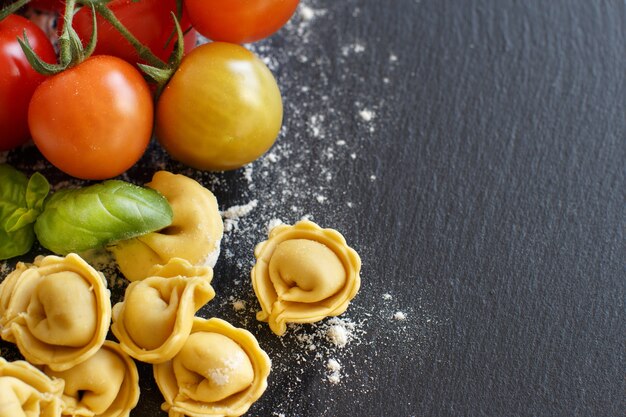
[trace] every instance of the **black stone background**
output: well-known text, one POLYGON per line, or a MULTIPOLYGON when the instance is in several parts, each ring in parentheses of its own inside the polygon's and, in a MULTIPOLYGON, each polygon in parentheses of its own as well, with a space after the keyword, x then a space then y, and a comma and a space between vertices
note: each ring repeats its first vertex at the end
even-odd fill
MULTIPOLYGON (((285 103, 284 128, 272 154, 253 164, 250 183, 242 171, 214 174, 196 172, 168 159, 156 144, 124 178, 142 184, 160 167, 193 176, 216 193, 222 209, 257 199, 259 205, 225 238, 223 248, 235 255, 220 258, 215 270, 216 297, 200 314, 221 317, 252 331, 275 362, 267 392, 247 413, 252 416, 398 416, 620 416, 626 408, 625 360, 626 190, 626 2, 619 0, 392 0, 303 1, 299 12, 279 34, 250 47, 268 61, 280 84, 285 103), (362 288, 344 318, 356 324, 355 338, 341 350, 318 336, 316 352, 307 352, 294 334, 312 335, 320 325, 293 329, 281 340, 253 319, 257 306, 248 278, 254 243, 264 239, 266 222, 275 217, 291 223, 306 214, 323 226, 337 228, 363 257, 362 288), (330 357, 342 363, 340 384, 329 384, 325 364, 330 357), (246 301, 245 311, 234 311, 232 300, 246 301), (374 112, 369 122, 360 115, 363 109, 374 112), (396 311, 405 312, 406 320, 393 320, 396 311)), ((79 184, 47 165, 32 146, 6 154, 7 161, 29 173, 40 169, 56 187, 79 184)), ((148 367, 140 364, 142 398, 132 417, 157 416, 161 400, 148 367)), ((3 353, 10 358, 18 357, 12 347, 2 342, 3 353)), ((38 248, 20 260, 29 261, 44 250, 38 248)))

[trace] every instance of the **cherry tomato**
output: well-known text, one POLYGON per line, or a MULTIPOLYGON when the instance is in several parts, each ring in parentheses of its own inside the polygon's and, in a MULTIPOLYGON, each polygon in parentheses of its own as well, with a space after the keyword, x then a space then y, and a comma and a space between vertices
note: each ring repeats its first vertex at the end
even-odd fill
POLYGON ((130 64, 118 58, 109 56, 93 56, 82 63, 45 80, 35 91, 29 107, 28 120, 34 142, 43 155, 56 167, 73 176, 84 179, 106 179, 121 174, 133 165, 143 154, 150 140, 153 121, 153 106, 150 90, 142 75, 130 64))
POLYGON ((253 42, 271 35, 283 26, 293 14, 300 0, 185 0, 184 3, 192 23, 198 32, 212 40, 236 43, 244 43, 253 42))
POLYGON ((226 170, 238 168, 258 158, 272 146, 279 132, 282 121, 282 102, 280 92, 272 74, 262 61, 242 46, 227 43, 216 42, 199 46, 184 58, 180 66, 164 90, 157 104, 156 123, 157 138, 173 158, 198 169, 207 170, 226 170))
POLYGON ((36 9, 48 11, 53 11, 60 12, 64 9, 65 5, 65 0, 32 0, 29 2, 29 6, 36 9))
MULTIPOLYGON (((166 62, 173 49, 175 37, 168 42, 170 36, 174 30, 174 24, 170 11, 176 11, 176 0, 113 0, 107 5, 124 25, 141 43, 149 48, 157 57, 166 62)), ((98 40, 94 54, 116 56, 134 64, 138 62, 146 63, 140 60, 133 46, 124 39, 120 33, 100 16, 98 15, 97 19, 98 31, 98 40)), ((72 25, 84 43, 88 42, 92 32, 92 18, 91 13, 87 8, 83 8, 76 13, 72 25)), ((184 38, 186 52, 190 51, 195 45, 197 34, 195 30, 190 30, 184 38)), ((184 13, 180 23, 183 30, 189 29, 190 23, 184 13)))
POLYGON ((50 42, 40 28, 25 18, 15 15, 11 15, 0 22, 0 151, 11 149, 20 145, 29 140, 30 136, 28 129, 27 116, 28 106, 31 96, 37 87, 46 77, 36 72, 30 65, 17 41, 17 37, 22 37, 24 29, 33 48, 44 61, 51 63, 56 62, 56 55, 50 42))

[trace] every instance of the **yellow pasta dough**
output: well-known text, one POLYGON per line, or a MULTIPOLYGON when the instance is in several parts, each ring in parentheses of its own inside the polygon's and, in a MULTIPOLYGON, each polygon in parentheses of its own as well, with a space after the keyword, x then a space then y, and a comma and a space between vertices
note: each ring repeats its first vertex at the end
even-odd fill
POLYGON ((141 281, 135 281, 127 287, 124 301, 115 305, 113 309, 113 323, 111 329, 120 342, 123 350, 131 356, 144 362, 157 363, 169 360, 179 352, 190 333, 195 313, 216 295, 210 284, 213 275, 211 267, 195 267, 185 260, 173 257, 165 266, 155 266, 149 277, 141 281))
POLYGON ((64 381, 59 379, 52 379, 36 368, 24 361, 8 362, 0 356, 0 417, 60 417, 63 406, 61 398, 64 386, 64 381))
POLYGON ((0 285, 0 336, 5 340, 16 343, 23 356, 31 363, 39 365, 49 365, 52 369, 61 370, 67 369, 87 359, 98 350, 104 341, 109 328, 111 317, 110 294, 103 276, 76 254, 70 254, 63 258, 57 256, 37 257, 33 264, 18 263, 16 269, 6 277, 0 285))
POLYGON ((210 191, 194 180, 186 176, 165 171, 158 171, 147 185, 163 194, 173 209, 173 223, 163 230, 120 242, 110 248, 124 276, 131 281, 144 279, 155 264, 166 264, 171 258, 184 258, 194 265, 207 265, 213 267, 219 253, 220 243, 223 233, 223 225, 216 198, 210 191))
POLYGON ((59 372, 53 370, 48 367, 44 367, 44 372, 52 377, 61 378, 66 382, 62 398, 65 405, 63 416, 82 417, 127 417, 132 409, 136 406, 139 398, 138 372, 134 361, 120 349, 118 344, 107 340, 101 348, 87 360, 67 370, 59 372))
POLYGON ((253 287, 262 309, 257 315, 257 320, 269 322, 271 330, 278 335, 285 334, 287 322, 306 323, 315 322, 329 316, 336 316, 344 312, 360 287, 360 272, 361 262, 357 253, 348 246, 343 236, 335 230, 322 228, 310 221, 301 221, 292 226, 280 225, 271 230, 268 240, 259 243, 255 249, 256 263, 251 272, 253 287))
POLYGON ((222 320, 215 318, 207 320, 195 317, 192 332, 180 352, 171 360, 154 366, 155 379, 165 399, 162 409, 168 412, 170 417, 192 416, 197 417, 233 417, 243 415, 249 408, 265 391, 271 363, 266 353, 261 349, 253 335, 244 329, 236 328, 222 320))

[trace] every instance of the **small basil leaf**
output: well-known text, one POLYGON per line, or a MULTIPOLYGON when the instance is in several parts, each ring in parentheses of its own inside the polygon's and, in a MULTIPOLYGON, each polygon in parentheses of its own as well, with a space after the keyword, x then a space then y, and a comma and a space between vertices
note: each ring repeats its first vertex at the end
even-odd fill
POLYGON ((22 173, 9 165, 1 164, 0 169, 0 259, 6 259, 23 254, 29 251, 34 241, 33 224, 40 212, 41 208, 49 190, 48 181, 39 173, 34 174, 30 180, 22 173))
POLYGON ((32 209, 19 208, 7 219, 5 223, 4 228, 6 232, 12 232, 34 223, 40 213, 39 211, 32 209))
POLYGON ((40 213, 43 208, 44 202, 50 190, 50 185, 46 178, 40 173, 36 172, 29 179, 26 192, 26 198, 27 208, 34 209, 40 213))
POLYGON ((161 229, 171 224, 173 217, 172 209, 166 199, 157 191, 117 180, 112 180, 80 189, 63 190, 54 194, 47 201, 43 211, 35 223, 35 231, 42 246, 58 254, 64 255, 71 252, 82 252, 86 250, 102 247, 116 241, 128 239, 161 229))
POLYGON ((21 208, 26 208, 26 202, 25 197, 28 179, 23 173, 6 164, 0 165, 0 228, 5 230, 5 225, 7 221, 15 212, 21 208))

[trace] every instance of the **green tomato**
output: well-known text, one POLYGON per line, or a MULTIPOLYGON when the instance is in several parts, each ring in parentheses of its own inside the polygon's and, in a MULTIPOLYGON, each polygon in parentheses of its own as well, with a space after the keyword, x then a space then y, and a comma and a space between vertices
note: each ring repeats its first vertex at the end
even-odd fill
POLYGON ((281 95, 275 79, 265 64, 251 52, 239 45, 215 42, 200 46, 187 55, 159 98, 156 116, 156 134, 161 144, 173 158, 197 169, 214 171, 236 169, 258 158, 272 146, 280 130, 283 111, 281 95))

